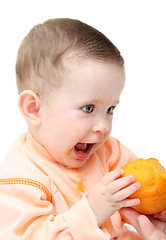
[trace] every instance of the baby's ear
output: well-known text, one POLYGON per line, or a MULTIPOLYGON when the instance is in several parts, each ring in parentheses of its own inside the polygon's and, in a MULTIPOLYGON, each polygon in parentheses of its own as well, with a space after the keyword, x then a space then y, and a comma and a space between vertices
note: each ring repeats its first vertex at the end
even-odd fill
POLYGON ((19 108, 23 116, 26 120, 28 124, 34 127, 38 127, 40 124, 40 113, 39 115, 40 109, 40 98, 37 94, 30 90, 25 90, 20 94, 18 102, 19 108))

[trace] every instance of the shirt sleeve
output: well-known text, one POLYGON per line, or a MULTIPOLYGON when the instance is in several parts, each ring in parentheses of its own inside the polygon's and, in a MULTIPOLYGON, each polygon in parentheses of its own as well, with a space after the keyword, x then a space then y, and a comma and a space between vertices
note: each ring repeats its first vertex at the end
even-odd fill
MULTIPOLYGON (((114 220, 117 221, 117 217, 115 215, 112 223, 112 233, 109 234, 107 230, 104 226, 104 225, 100 228, 98 227, 97 222, 93 213, 85 196, 86 195, 84 195, 81 201, 74 205, 73 206, 65 215, 65 219, 67 223, 67 224, 70 228, 74 239, 81 240, 92 240, 105 239, 112 240, 110 239, 125 240, 143 240, 143 239, 137 232, 131 231, 125 226, 123 221, 121 220, 114 230, 114 220), (73 220, 73 215, 75 218, 74 222, 73 220), (79 227, 82 226, 82 228, 79 227)), ((120 214, 118 212, 116 213, 121 218, 120 214)))
POLYGON ((86 240, 107 240, 111 239, 111 235, 106 232, 97 226, 97 223, 90 208, 87 200, 84 195, 81 200, 75 204, 67 211, 63 213, 57 214, 54 211, 54 207, 51 201, 48 201, 44 192, 39 189, 29 186, 15 184, 9 185, 0 184, 0 239, 11 240, 34 240, 38 239, 45 240, 86 240))

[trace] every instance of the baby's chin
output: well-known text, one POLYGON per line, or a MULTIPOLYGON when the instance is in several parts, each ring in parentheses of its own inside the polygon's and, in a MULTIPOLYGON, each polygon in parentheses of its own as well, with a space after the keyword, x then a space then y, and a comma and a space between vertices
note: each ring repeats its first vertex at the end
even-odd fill
POLYGON ((85 159, 76 159, 73 153, 72 154, 72 150, 70 153, 66 154, 65 155, 62 160, 56 161, 63 165, 67 168, 79 168, 83 167, 86 163, 88 161, 89 157, 85 159))
POLYGON ((64 166, 67 168, 75 168, 75 169, 83 167, 88 160, 89 159, 80 159, 82 160, 74 159, 75 160, 69 159, 66 163, 66 160, 64 166))

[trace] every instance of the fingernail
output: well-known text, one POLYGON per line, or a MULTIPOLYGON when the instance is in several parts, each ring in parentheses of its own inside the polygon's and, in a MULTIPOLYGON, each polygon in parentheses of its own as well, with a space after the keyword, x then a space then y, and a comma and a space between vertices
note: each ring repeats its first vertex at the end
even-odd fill
POLYGON ((162 211, 162 216, 166 215, 166 209, 162 211))
POLYGON ((135 179, 135 176, 132 174, 130 175, 129 176, 132 181, 136 180, 135 179))
POLYGON ((135 199, 135 205, 136 205, 140 204, 140 199, 135 199))
POLYGON ((159 217, 159 213, 157 213, 153 215, 154 218, 158 218, 159 217))
POLYGON ((136 188, 139 189, 141 188, 141 186, 140 182, 136 182, 135 185, 136 188))
POLYGON ((122 169, 120 169, 120 173, 123 174, 124 172, 124 170, 122 169))

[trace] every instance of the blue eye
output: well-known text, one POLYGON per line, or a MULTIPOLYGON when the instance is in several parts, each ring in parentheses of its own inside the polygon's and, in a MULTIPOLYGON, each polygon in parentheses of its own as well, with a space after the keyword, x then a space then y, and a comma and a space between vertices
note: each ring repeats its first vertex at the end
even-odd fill
POLYGON ((107 111, 108 114, 113 115, 113 111, 115 107, 113 106, 112 106, 108 108, 107 111))
POLYGON ((93 112, 94 108, 94 105, 89 105, 82 107, 82 110, 87 113, 89 113, 93 112))

